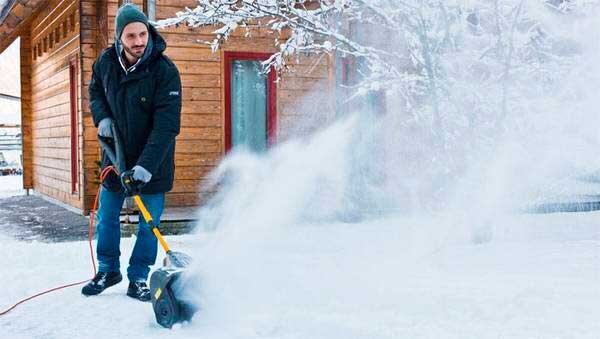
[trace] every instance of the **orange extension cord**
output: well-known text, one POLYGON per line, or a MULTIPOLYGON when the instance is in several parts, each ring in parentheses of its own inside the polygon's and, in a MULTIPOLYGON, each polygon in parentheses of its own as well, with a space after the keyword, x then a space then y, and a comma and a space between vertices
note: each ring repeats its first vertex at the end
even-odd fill
MULTIPOLYGON (((88 240, 89 244, 90 254, 93 270, 94 274, 92 278, 96 275, 97 271, 96 264, 93 252, 92 240, 93 240, 95 214, 97 207, 100 189, 101 185, 99 185, 98 190, 96 194, 93 207, 90 213, 89 232, 88 240)), ((21 304, 25 302, 48 293, 66 288, 83 284, 91 280, 92 279, 89 279, 82 281, 68 284, 53 288, 36 294, 26 298, 19 301, 11 307, 4 311, 0 312, 0 316, 7 314, 21 304)), ((103 182, 105 178, 111 171, 115 171, 113 167, 110 166, 105 168, 102 172, 100 176, 100 181, 103 182)))

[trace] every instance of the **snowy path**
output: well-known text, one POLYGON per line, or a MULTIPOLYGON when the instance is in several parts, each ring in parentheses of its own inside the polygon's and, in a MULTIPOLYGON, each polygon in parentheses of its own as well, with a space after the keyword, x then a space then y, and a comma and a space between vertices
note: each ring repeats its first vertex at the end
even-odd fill
POLYGON ((0 176, 0 198, 8 197, 13 196, 22 195, 26 192, 22 189, 23 185, 23 177, 19 175, 20 176, 14 175, 8 176, 0 176))
MULTIPOLYGON (((442 228, 437 237, 431 236, 436 229, 402 220, 348 225, 325 225, 280 229, 232 241, 230 235, 224 238, 196 235, 169 238, 173 248, 191 253, 197 259, 203 277, 201 298, 204 308, 192 322, 168 331, 155 324, 150 304, 136 302, 125 296, 126 283, 122 283, 99 296, 88 298, 81 296, 78 287, 43 297, 22 306, 0 319, 0 333, 7 338, 90 338, 94 337, 161 338, 431 338, 598 338, 600 334, 600 238, 594 223, 600 214, 587 213, 556 216, 536 216, 515 219, 512 230, 535 229, 533 218, 546 218, 549 232, 542 237, 536 232, 514 232, 503 240, 478 245, 445 236, 442 228)), ((53 244, 6 241, 1 248, 9 255, 0 256, 4 291, 0 296, 0 309, 19 298, 58 284, 78 280, 90 275, 86 243, 80 242, 53 244)), ((132 239, 122 239, 123 257, 128 258, 132 239)))

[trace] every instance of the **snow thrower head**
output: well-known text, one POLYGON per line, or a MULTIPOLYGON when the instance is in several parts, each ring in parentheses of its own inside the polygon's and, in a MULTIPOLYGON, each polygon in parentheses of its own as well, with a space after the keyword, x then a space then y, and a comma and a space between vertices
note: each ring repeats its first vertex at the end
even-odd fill
POLYGON ((190 304, 185 303, 178 299, 174 289, 179 278, 184 269, 191 263, 191 257, 181 252, 175 252, 171 250, 159 231, 150 214, 145 207, 139 195, 134 195, 133 198, 140 209, 143 216, 157 238, 166 253, 165 266, 159 269, 152 274, 150 281, 150 289, 153 307, 155 314, 156 320, 162 327, 171 328, 175 322, 190 320, 196 309, 190 304))
POLYGON ((182 270, 172 267, 166 266, 157 270, 151 275, 150 282, 150 290, 152 303, 157 323, 166 328, 171 328, 174 324, 185 321, 189 321, 197 310, 193 304, 185 301, 177 297, 177 292, 182 290, 181 281, 182 270))

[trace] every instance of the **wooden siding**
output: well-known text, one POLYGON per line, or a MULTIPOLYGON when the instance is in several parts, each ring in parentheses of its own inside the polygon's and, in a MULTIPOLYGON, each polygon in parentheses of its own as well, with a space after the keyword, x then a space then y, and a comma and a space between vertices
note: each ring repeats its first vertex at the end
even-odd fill
POLYGON ((323 55, 321 56, 303 56, 288 60, 289 69, 282 74, 278 89, 278 141, 282 142, 295 135, 304 135, 323 126, 335 117, 334 80, 334 64, 331 57, 323 55))
MULTIPOLYGON (((31 166, 32 185, 36 191, 78 208, 83 209, 83 201, 79 194, 72 194, 71 177, 71 147, 69 62, 78 58, 80 49, 79 32, 79 11, 78 2, 63 0, 49 1, 48 6, 38 14, 31 27, 31 55, 28 59, 30 63, 31 111, 31 135, 27 142, 31 142, 31 158, 26 166, 31 166)), ((78 135, 81 140, 82 127, 77 126, 78 135)), ((79 181, 81 184, 81 162, 79 162, 79 181)), ((79 111, 80 103, 78 98, 76 105, 79 111)), ((79 141, 79 149, 81 149, 81 141, 79 141)))

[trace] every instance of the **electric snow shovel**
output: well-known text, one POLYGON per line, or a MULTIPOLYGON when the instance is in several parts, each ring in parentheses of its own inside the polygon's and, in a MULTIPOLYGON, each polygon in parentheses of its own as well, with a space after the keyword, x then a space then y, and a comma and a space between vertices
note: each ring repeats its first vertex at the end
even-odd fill
POLYGON ((116 168, 128 196, 132 196, 146 222, 151 229, 166 253, 166 259, 163 266, 154 272, 150 279, 150 289, 154 313, 157 321, 163 327, 170 328, 177 322, 191 319, 196 310, 195 306, 179 301, 176 297, 173 289, 175 281, 180 277, 183 271, 191 262, 191 257, 181 252, 175 252, 171 250, 146 207, 139 194, 142 183, 133 179, 133 171, 127 170, 119 132, 113 121, 111 128, 113 138, 98 137, 101 146, 105 153, 116 168))
POLYGON ((167 256, 163 267, 152 273, 150 280, 150 290, 152 303, 157 323, 166 328, 171 328, 175 323, 183 321, 189 321, 196 311, 196 307, 190 304, 177 299, 175 292, 176 281, 179 279, 185 267, 191 263, 191 258, 184 253, 171 251, 154 222, 151 216, 140 197, 135 190, 139 187, 132 178, 133 171, 126 171, 121 176, 123 185, 129 192, 133 193, 133 197, 143 216, 162 246, 165 251, 167 256))

